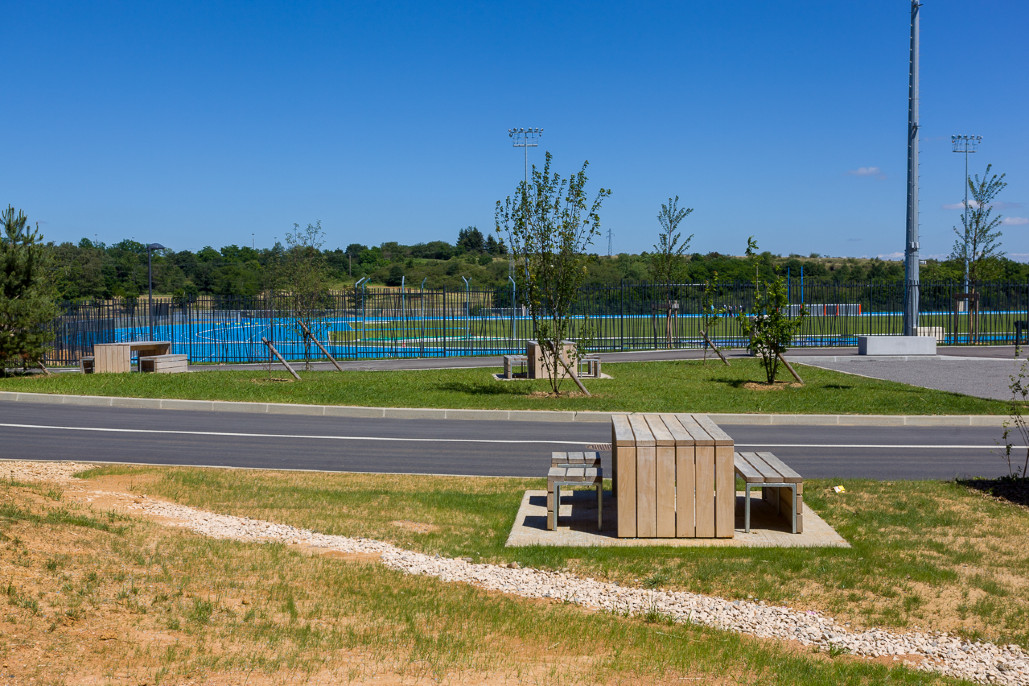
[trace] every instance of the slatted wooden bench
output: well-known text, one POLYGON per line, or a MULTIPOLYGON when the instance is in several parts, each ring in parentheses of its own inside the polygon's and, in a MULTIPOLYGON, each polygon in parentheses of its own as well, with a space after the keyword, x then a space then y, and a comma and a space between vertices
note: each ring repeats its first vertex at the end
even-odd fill
POLYGON ((617 535, 621 538, 731 538, 734 534, 735 485, 733 475, 733 440, 706 415, 674 414, 612 415, 612 466, 618 518, 617 535))
POLYGON ((526 355, 505 355, 503 358, 503 378, 508 379, 514 378, 513 375, 515 366, 520 366, 524 369, 526 367, 528 359, 526 355))
POLYGON ((562 466, 570 466, 601 467, 601 458, 599 452, 552 452, 551 467, 562 466))
POLYGON ((602 527, 602 506, 603 472, 599 462, 599 453, 552 453, 552 462, 557 459, 558 463, 551 466, 548 473, 547 512, 547 530, 555 530, 558 522, 560 503, 560 490, 562 486, 579 487, 586 486, 595 487, 597 495, 597 526, 599 531, 602 527), (583 461, 577 463, 561 462, 573 456, 583 461))
POLYGON ((139 372, 167 373, 180 373, 188 371, 188 364, 187 355, 183 354, 162 354, 164 355, 146 356, 139 357, 139 372))
POLYGON ((762 500, 776 507, 778 512, 786 511, 792 522, 792 530, 795 534, 803 532, 803 480, 800 475, 770 452, 736 452, 734 456, 734 471, 745 483, 745 507, 744 524, 746 533, 750 533, 751 487, 762 487, 762 500))
POLYGON ((95 358, 92 356, 85 356, 81 357, 79 361, 80 369, 84 374, 90 374, 94 372, 94 362, 95 358))

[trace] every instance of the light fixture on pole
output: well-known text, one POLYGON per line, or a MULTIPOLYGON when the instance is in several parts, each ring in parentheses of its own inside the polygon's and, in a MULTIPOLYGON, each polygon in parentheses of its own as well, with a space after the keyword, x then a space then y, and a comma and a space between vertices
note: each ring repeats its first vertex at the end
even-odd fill
POLYGON ((148 265, 148 307, 149 329, 149 340, 154 340, 153 294, 152 269, 152 252, 155 250, 163 250, 167 248, 159 243, 152 243, 147 245, 148 265))
MULTIPOLYGON (((508 130, 509 136, 512 140, 513 148, 522 147, 524 151, 524 178, 526 193, 528 190, 528 161, 527 163, 528 148, 533 147, 538 147, 538 141, 543 133, 543 128, 529 127, 531 128, 512 128, 508 130)), ((514 257, 513 250, 509 259, 509 279, 513 274, 513 263, 514 257)), ((526 263, 526 272, 528 267, 526 263)))
POLYGON ((964 292, 968 293, 969 281, 969 258, 967 252, 969 236, 968 219, 968 192, 969 188, 968 179, 968 154, 977 152, 982 137, 975 135, 952 135, 952 152, 959 153, 964 153, 965 161, 964 187, 963 224, 965 245, 964 256, 964 292))
POLYGON ((533 147, 538 147, 538 141, 543 132, 543 128, 513 128, 508 130, 509 135, 512 139, 513 143, 513 147, 522 147, 524 150, 524 164, 525 166, 524 179, 527 184, 527 170, 528 166, 527 161, 528 148, 533 147))

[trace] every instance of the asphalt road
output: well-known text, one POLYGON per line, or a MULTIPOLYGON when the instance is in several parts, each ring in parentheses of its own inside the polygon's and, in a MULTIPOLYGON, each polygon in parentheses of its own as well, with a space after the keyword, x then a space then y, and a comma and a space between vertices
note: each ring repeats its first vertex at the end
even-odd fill
MULTIPOLYGON (((542 476, 549 465, 549 453, 555 450, 583 450, 611 440, 608 423, 521 421, 412 420, 291 416, 46 405, 1 401, 0 406, 0 459, 41 459, 282 469, 501 476, 542 476)), ((949 479, 958 476, 998 476, 1006 473, 998 428, 769 426, 724 426, 740 449, 772 451, 806 477, 861 477, 886 480, 913 479, 949 479)), ((605 468, 610 469, 609 454, 604 454, 605 468)))

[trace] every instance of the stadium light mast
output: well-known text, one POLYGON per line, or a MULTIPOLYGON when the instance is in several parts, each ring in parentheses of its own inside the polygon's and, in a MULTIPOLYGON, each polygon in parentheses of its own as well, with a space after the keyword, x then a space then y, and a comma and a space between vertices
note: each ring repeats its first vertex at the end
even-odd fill
POLYGON ((964 153, 965 162, 964 187, 963 221, 964 237, 966 241, 964 259, 964 292, 968 293, 969 281, 969 258, 967 253, 968 229, 968 209, 969 205, 968 196, 969 187, 968 180, 968 154, 977 152, 982 137, 975 135, 953 135, 952 140, 952 153, 964 153))
POLYGON ((524 149, 524 164, 525 168, 524 177, 525 182, 527 183, 527 174, 528 164, 527 160, 528 148, 533 147, 538 147, 538 141, 543 133, 543 128, 513 128, 508 130, 509 136, 512 140, 513 147, 520 147, 524 149))
POLYGON ((905 260, 905 295, 903 329, 903 336, 913 336, 917 334, 919 307, 919 248, 918 225, 918 147, 919 125, 919 13, 921 3, 917 0, 911 1, 909 84, 908 151, 907 164, 907 206, 905 260))

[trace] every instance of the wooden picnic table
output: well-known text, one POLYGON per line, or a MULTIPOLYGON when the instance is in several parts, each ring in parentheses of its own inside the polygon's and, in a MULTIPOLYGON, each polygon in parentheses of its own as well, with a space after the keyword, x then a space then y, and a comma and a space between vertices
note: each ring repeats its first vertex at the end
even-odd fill
POLYGON ((131 364, 132 354, 135 353, 139 356, 149 356, 164 355, 170 353, 171 341, 133 341, 119 343, 95 344, 93 348, 94 352, 94 373, 119 373, 131 371, 131 364))
POLYGON ((630 415, 612 415, 612 459, 614 490, 617 502, 617 535, 621 538, 732 538, 734 534, 735 487, 733 465, 733 440, 704 414, 634 414, 630 415))

